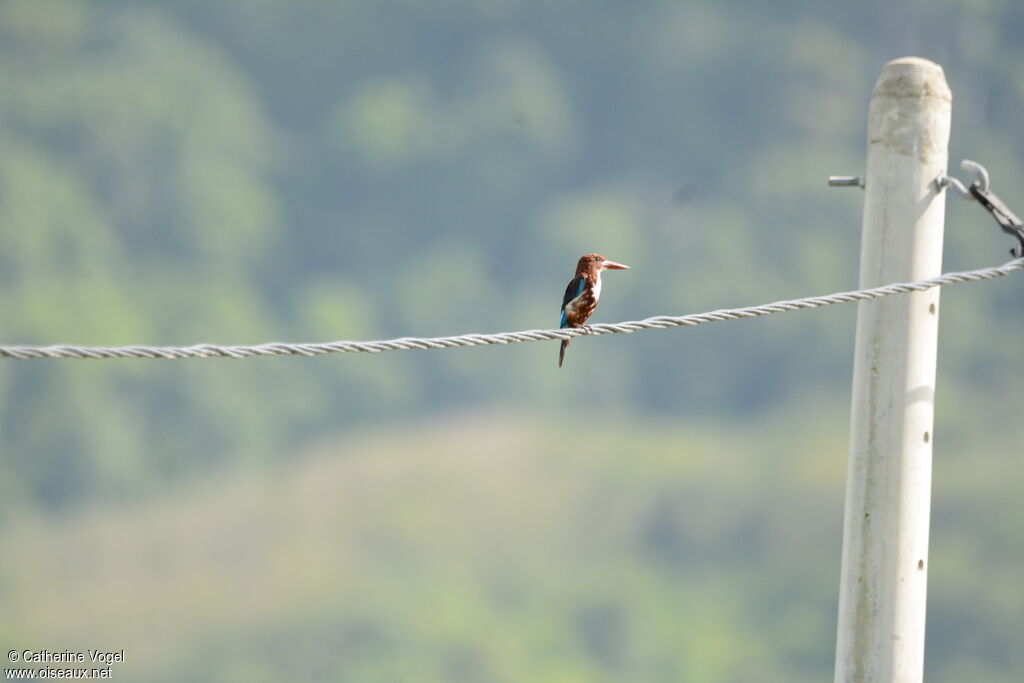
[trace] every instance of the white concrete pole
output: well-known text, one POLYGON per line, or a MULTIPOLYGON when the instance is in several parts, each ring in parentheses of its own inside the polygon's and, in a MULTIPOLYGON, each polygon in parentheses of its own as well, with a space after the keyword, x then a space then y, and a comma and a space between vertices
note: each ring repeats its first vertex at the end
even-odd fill
MULTIPOLYGON (((921 683, 923 668, 932 454, 933 406, 937 351, 939 287, 929 291, 859 303, 854 363, 850 446, 841 568, 835 682, 921 683)), ((952 95, 940 65, 918 58, 901 58, 885 65, 873 90, 870 102, 860 276, 861 288, 928 278, 941 274, 945 204, 934 180, 946 171, 952 95)))

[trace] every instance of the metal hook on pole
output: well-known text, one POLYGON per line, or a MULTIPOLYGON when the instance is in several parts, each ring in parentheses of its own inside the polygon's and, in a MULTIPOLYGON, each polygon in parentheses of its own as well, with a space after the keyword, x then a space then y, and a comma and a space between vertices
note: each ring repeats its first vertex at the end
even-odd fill
MULTIPOLYGON (((957 178, 944 173, 936 179, 937 186, 940 190, 951 186, 961 198, 970 201, 977 199, 967 187, 957 178)), ((983 192, 988 192, 990 180, 989 174, 986 168, 980 164, 971 160, 965 159, 960 164, 961 169, 978 175, 979 179, 975 182, 983 192)))
POLYGON ((989 174, 986 168, 979 163, 964 158, 961 163, 961 169, 979 175, 979 180, 975 182, 980 183, 980 188, 986 192, 989 190, 990 178, 989 174))
POLYGON ((1019 258, 1024 256, 1024 224, 990 189, 990 177, 986 168, 977 162, 965 159, 961 163, 961 169, 980 176, 968 188, 959 180, 947 174, 940 175, 936 181, 939 188, 951 187, 964 199, 976 201, 984 207, 993 217, 1004 232, 1016 238, 1019 244, 1011 250, 1011 254, 1019 258))

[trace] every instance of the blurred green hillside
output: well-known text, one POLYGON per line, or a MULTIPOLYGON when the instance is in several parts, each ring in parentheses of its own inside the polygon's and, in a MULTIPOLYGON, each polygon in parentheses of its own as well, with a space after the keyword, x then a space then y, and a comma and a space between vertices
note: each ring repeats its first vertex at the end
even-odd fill
MULTIPOLYGON (((106 2, 7 0, 0 5, 0 314, 4 343, 173 344, 366 339, 550 327, 576 257, 596 250, 633 267, 608 276, 596 322, 686 313, 855 287, 862 195, 824 186, 828 174, 861 172, 869 91, 884 61, 913 53, 943 64, 954 94, 951 161, 972 157, 990 168, 995 189, 1018 213, 1024 210, 1024 5, 1008 0, 964 2, 767 3, 447 0, 443 2, 106 2)), ((95 638, 130 655, 123 674, 139 680, 279 680, 290 675, 313 680, 820 680, 831 675, 854 310, 851 306, 721 325, 578 341, 558 371, 556 344, 308 359, 0 362, 0 645, 63 648, 95 638)), ((1024 668, 1021 426, 1022 280, 1012 277, 942 292, 927 671, 936 681, 1018 680, 1024 668)), ((976 206, 949 199, 945 265, 949 269, 1001 264, 1011 243, 976 206)))
MULTIPOLYGON (((1 531, 3 584, 19 590, 1 596, 0 642, 21 648, 36 643, 126 650, 127 662, 113 668, 120 680, 287 681, 819 681, 831 674, 845 466, 840 410, 828 410, 829 420, 815 424, 777 416, 741 426, 709 421, 664 423, 611 420, 570 444, 556 423, 480 413, 403 426, 392 433, 362 432, 301 451, 289 465, 242 475, 215 474, 187 494, 157 498, 145 504, 97 506, 75 517, 20 516, 1 531)), ((1024 553, 1017 537, 1024 508, 1006 458, 967 455, 942 465, 937 481, 929 611, 929 680, 952 683, 966 680, 1013 681, 1023 665, 1019 573, 1024 553)))

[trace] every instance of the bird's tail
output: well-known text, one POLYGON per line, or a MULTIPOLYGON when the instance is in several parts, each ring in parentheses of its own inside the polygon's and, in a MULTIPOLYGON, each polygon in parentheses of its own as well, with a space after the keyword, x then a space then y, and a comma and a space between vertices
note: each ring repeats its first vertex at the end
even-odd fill
POLYGON ((559 362, 558 364, 560 368, 562 366, 566 349, 569 344, 569 340, 562 340, 561 342, 559 356, 559 362))

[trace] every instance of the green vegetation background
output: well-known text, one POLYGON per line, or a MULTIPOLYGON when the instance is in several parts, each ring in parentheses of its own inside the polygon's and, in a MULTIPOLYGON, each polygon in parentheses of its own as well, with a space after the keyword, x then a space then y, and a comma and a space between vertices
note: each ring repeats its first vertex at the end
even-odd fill
MULTIPOLYGON (((966 155, 988 165, 998 194, 1024 212, 1024 6, 1011 0, 853 3, 619 2, 80 2, 8 0, 0 5, 0 334, 5 343, 170 344, 361 339, 550 327, 575 257, 596 250, 634 267, 609 276, 597 319, 611 321, 753 303, 855 287, 861 198, 856 190, 827 190, 826 175, 861 171, 869 90, 886 59, 915 53, 943 63, 955 97, 950 167, 966 155)), ((854 307, 821 312, 575 343, 559 372, 554 344, 316 359, 0 363, 0 644, 17 649, 126 649, 118 680, 573 681, 825 681, 832 673, 854 307)), ((943 291, 927 641, 929 681, 1017 681, 1024 675, 1024 556, 1020 406, 1024 401, 1021 278, 943 291)), ((1010 243, 976 207, 949 200, 946 268, 980 267, 1005 261, 1010 243)))

